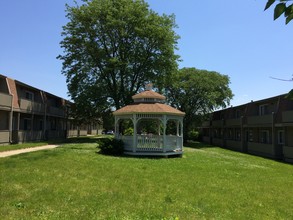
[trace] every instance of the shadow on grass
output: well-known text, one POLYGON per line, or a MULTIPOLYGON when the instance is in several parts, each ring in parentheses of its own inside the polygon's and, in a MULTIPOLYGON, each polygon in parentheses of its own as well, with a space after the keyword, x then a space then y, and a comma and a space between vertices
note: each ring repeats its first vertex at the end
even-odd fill
POLYGON ((189 141, 186 143, 184 143, 184 147, 187 147, 196 149, 211 148, 216 148, 216 146, 210 145, 205 143, 193 141, 189 141))

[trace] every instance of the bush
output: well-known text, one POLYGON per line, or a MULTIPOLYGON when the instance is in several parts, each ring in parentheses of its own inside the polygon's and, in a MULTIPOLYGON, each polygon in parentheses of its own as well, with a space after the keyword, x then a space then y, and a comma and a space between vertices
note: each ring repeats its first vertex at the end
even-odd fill
POLYGON ((124 131, 124 135, 127 135, 132 136, 134 132, 134 129, 130 127, 128 128, 124 131))
POLYGON ((114 156, 122 155, 124 151, 123 145, 123 141, 122 140, 106 138, 102 138, 104 139, 99 139, 98 144, 98 148, 100 149, 100 153, 108 155, 116 155, 114 156))
POLYGON ((199 137, 199 132, 195 130, 192 130, 188 132, 188 139, 193 141, 197 141, 199 137))

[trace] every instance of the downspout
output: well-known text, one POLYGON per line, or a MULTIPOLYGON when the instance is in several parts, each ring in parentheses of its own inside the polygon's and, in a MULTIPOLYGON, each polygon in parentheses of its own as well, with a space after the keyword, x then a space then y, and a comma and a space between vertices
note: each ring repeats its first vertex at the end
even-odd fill
POLYGON ((13 124, 13 108, 14 96, 15 95, 11 94, 12 97, 11 102, 11 110, 10 114, 9 129, 9 141, 12 145, 13 139, 13 132, 12 128, 13 124))
POLYGON ((12 143, 13 141, 13 127, 12 129, 13 123, 13 110, 14 96, 9 85, 8 79, 6 77, 6 81, 9 93, 12 97, 11 102, 10 120, 9 121, 9 143, 12 143))

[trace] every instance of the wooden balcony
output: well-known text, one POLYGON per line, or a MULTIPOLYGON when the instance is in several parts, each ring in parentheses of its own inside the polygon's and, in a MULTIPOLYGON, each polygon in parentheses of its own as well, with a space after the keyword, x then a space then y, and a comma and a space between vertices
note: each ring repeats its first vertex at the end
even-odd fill
POLYGON ((293 146, 283 146, 283 152, 285 160, 292 161, 293 161, 293 146))
POLYGON ((254 154, 267 157, 274 158, 275 156, 274 148, 272 144, 259 143, 255 142, 248 142, 247 145, 248 152, 254 154))
POLYGON ((273 122, 273 118, 271 114, 267 115, 255 116, 251 116, 247 117, 247 125, 254 125, 267 124, 271 124, 273 122))
POLYGON ((228 119, 225 121, 225 125, 228 126, 241 126, 242 121, 241 118, 237 118, 233 119, 228 119))
POLYGON ((20 99, 20 107, 21 111, 23 111, 27 113, 33 113, 31 112, 38 113, 44 113, 45 108, 44 105, 44 104, 24 99, 20 99))
POLYGON ((1 130, 0 133, 0 143, 9 143, 9 140, 10 134, 8 130, 1 130))
POLYGON ((54 116, 65 117, 66 113, 65 115, 65 111, 64 109, 50 106, 48 108, 47 114, 50 115, 54 116))
POLYGON ((222 127, 224 124, 224 120, 214 120, 216 121, 212 121, 212 126, 215 127, 222 127))
POLYGON ((210 127, 210 121, 205 121, 202 123, 202 127, 210 127))
POLYGON ((12 96, 8 94, 0 93, 0 100, 1 100, 0 104, 0 108, 11 109, 12 103, 12 96))
POLYGON ((286 123, 290 122, 293 122, 293 111, 284 111, 282 114, 282 122, 288 122, 286 123))

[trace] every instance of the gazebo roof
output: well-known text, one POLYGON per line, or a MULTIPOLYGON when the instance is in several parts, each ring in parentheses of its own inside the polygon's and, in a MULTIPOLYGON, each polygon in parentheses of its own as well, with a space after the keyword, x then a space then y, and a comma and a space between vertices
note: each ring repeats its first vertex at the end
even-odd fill
POLYGON ((150 98, 164 100, 166 99, 166 97, 156 92, 149 90, 145 90, 147 91, 144 91, 140 93, 133 96, 132 97, 133 100, 138 99, 150 98))
POLYGON ((113 113, 115 115, 135 114, 137 113, 148 114, 150 113, 153 114, 162 114, 185 116, 185 113, 172 107, 165 104, 159 103, 133 103, 135 104, 128 105, 118 110, 113 113))
POLYGON ((185 113, 163 103, 165 101, 166 97, 158 93, 153 91, 149 88, 148 89, 140 93, 133 96, 131 97, 134 101, 134 103, 130 105, 128 105, 118 110, 113 113, 115 115, 126 115, 139 113, 144 114, 165 114, 172 115, 183 116, 186 114, 185 113))

